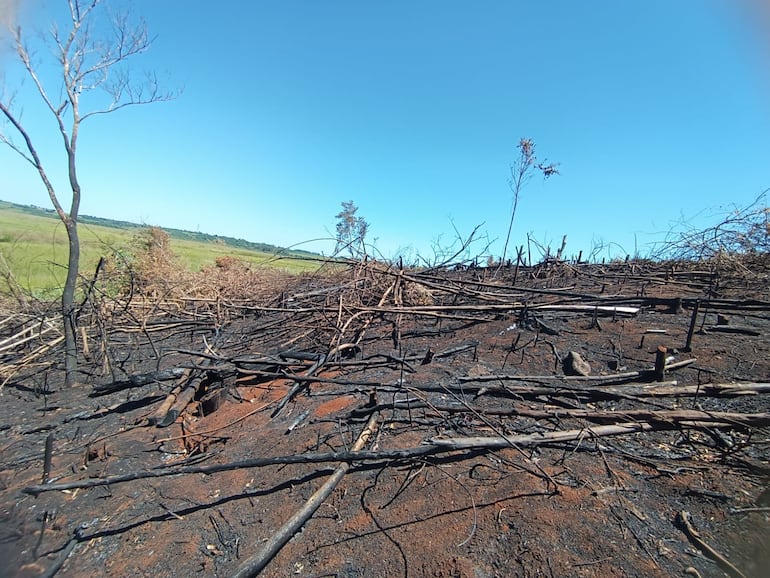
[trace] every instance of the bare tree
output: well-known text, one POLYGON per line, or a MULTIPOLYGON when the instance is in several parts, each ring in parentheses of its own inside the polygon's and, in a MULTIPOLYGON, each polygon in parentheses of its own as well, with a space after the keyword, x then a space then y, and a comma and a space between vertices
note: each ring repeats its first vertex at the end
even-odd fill
POLYGON ((513 201, 510 220, 500 264, 500 268, 504 265, 511 233, 520 195, 524 187, 536 172, 541 172, 546 179, 559 173, 557 164, 538 161, 535 152, 535 144, 533 140, 528 138, 521 138, 517 147, 519 151, 519 158, 510 166, 510 173, 509 186, 513 195, 513 201))
POLYGON ((77 150, 81 124, 89 118, 107 114, 129 106, 170 100, 174 94, 160 90, 155 74, 144 75, 139 81, 132 76, 126 62, 147 50, 153 44, 145 22, 130 23, 126 14, 114 15, 103 7, 103 0, 66 0, 69 9, 67 23, 62 29, 54 23, 46 38, 56 63, 56 74, 46 79, 42 75, 47 69, 33 61, 33 51, 28 42, 41 38, 32 34, 24 34, 20 26, 8 25, 16 55, 46 108, 50 111, 55 129, 60 133, 68 164, 68 184, 71 197, 68 211, 61 203, 62 196, 51 181, 31 135, 23 123, 21 110, 14 104, 14 98, 3 90, 0 94, 0 112, 7 122, 0 129, 0 140, 11 148, 35 168, 67 233, 69 248, 67 275, 61 299, 65 341, 65 385, 70 386, 76 382, 77 358, 75 294, 79 270, 80 248, 78 232, 78 218, 82 192, 78 177, 77 150))
POLYGON ((352 200, 341 203, 343 210, 336 215, 337 222, 336 227, 336 244, 335 253, 339 253, 342 250, 347 249, 350 253, 351 257, 362 257, 366 255, 365 238, 368 231, 369 224, 363 217, 357 216, 358 208, 352 200))

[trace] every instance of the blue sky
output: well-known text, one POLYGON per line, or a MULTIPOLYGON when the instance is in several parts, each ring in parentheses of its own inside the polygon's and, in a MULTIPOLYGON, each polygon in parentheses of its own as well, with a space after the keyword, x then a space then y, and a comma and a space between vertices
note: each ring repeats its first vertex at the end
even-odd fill
MULTIPOLYGON (((150 51, 134 60, 135 71, 154 70, 181 95, 171 102, 131 108, 83 123, 79 164, 84 191, 81 213, 289 246, 332 235, 341 201, 353 200, 370 224, 369 238, 385 257, 422 255, 431 258, 434 246, 446 247, 478 226, 499 256, 510 216, 509 170, 520 137, 534 138, 540 158, 559 163, 561 174, 545 182, 535 177, 521 194, 511 244, 524 244, 527 234, 555 250, 566 233, 568 256, 605 246, 598 256, 641 251, 682 220, 694 227, 711 225, 720 211, 750 203, 770 185, 770 35, 764 2, 743 0, 536 1, 232 1, 212 10, 212 3, 176 0, 132 1, 132 14, 144 17, 156 39, 150 51)), ((67 199, 60 136, 25 83, 16 97, 63 198, 67 199)), ((50 206, 35 170, 4 146, 0 150, 0 200, 50 206)), ((65 0, 22 0, 18 18, 25 28, 45 27, 65 0)), ((11 52, 0 53, 7 93, 19 84, 11 52)), ((330 252, 333 242, 305 243, 302 248, 330 252)), ((11 0, 0 0, 7 13, 11 0)))

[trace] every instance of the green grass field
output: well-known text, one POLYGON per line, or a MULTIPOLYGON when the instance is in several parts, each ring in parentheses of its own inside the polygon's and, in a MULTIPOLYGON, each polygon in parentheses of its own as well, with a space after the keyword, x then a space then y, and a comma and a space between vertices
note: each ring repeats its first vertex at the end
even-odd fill
MULTIPOLYGON (((0 201, 0 293, 8 293, 9 289, 4 279, 9 271, 25 291, 41 299, 58 298, 65 278, 68 247, 66 230, 56 214, 39 209, 15 205, 0 201)), ((210 237, 199 240, 190 237, 195 234, 174 230, 170 233, 171 248, 182 266, 193 272, 212 265, 218 257, 230 256, 249 263, 277 268, 294 273, 318 269, 319 263, 296 254, 276 259, 275 252, 260 251, 229 244, 227 239, 210 237)), ((88 276, 93 272, 100 258, 120 250, 130 250, 132 239, 143 227, 129 223, 117 222, 84 218, 79 225, 81 248, 81 275, 88 276), (103 225, 87 221, 99 221, 103 225)), ((230 241, 243 244, 237 240, 230 241)))

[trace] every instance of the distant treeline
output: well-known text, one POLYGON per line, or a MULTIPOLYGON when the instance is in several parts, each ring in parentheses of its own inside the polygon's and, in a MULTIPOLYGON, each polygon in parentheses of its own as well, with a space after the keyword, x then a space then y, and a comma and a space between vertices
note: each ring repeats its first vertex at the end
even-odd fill
MULTIPOLYGON (((170 237, 179 239, 222 244, 235 248, 285 255, 308 256, 320 256, 316 253, 302 250, 292 250, 265 243, 256 243, 236 238, 162 227, 170 237)), ((125 221, 115 220, 85 215, 79 215, 79 222, 124 230, 143 229, 152 225, 142 225, 125 221)), ((21 205, 0 200, 0 208, 11 208, 29 214, 59 219, 55 210, 29 205, 21 205)))

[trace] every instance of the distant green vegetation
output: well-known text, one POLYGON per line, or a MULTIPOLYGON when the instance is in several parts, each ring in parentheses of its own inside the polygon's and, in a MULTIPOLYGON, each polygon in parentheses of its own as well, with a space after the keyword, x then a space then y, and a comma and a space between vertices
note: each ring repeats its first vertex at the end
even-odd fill
MULTIPOLYGON (((24 290, 44 299, 57 298, 64 281, 68 252, 68 244, 65 228, 54 211, 0 201, 0 273, 3 277, 8 270, 24 290)), ((257 265, 264 265, 292 272, 299 272, 318 269, 319 264, 311 259, 319 256, 305 251, 290 251, 266 244, 252 243, 243 240, 165 228, 171 239, 171 248, 182 266, 191 271, 214 265, 217 258, 227 256, 257 265)), ((137 233, 146 227, 137 224, 85 216, 80 216, 81 274, 88 277, 95 268, 100 258, 118 251, 131 251, 133 239, 137 233)), ((0 275, 0 293, 6 293, 8 289, 0 275)))

